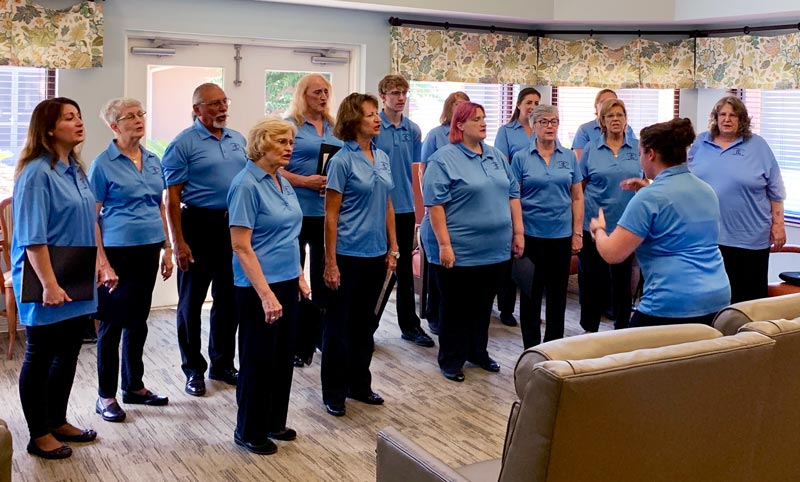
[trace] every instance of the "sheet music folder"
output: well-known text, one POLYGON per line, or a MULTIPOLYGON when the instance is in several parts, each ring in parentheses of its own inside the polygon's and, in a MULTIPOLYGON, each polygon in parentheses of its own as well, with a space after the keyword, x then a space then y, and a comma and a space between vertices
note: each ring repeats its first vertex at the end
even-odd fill
MULTIPOLYGON (((85 301, 94 299, 95 289, 96 246, 48 246, 51 264, 59 285, 69 296, 74 301, 85 301)), ((43 302, 43 286, 31 263, 29 263, 27 251, 24 256, 23 263, 21 302, 43 302)))
POLYGON ((321 143, 318 158, 317 175, 326 175, 327 169, 327 163, 333 155, 341 149, 341 146, 333 145, 331 144, 321 143))

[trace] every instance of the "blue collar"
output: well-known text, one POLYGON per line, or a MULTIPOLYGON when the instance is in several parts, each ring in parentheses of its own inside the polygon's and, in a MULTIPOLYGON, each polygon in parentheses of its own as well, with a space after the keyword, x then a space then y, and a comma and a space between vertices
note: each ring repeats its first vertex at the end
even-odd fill
POLYGON ((408 129, 408 122, 406 117, 401 115, 401 121, 399 125, 395 126, 388 118, 382 109, 379 114, 382 121, 382 128, 387 129, 385 128, 395 127, 398 129, 408 129))
POLYGON ((218 138, 212 134, 210 132, 206 126, 197 118, 194 122, 193 126, 203 140, 212 137, 216 140, 221 140, 227 137, 231 137, 229 133, 227 128, 223 128, 220 138, 218 138))
POLYGON ((477 157, 484 158, 494 158, 494 153, 492 149, 488 148, 488 147, 482 140, 481 144, 482 154, 476 153, 469 149, 461 142, 454 144, 465 154, 471 158, 477 157))

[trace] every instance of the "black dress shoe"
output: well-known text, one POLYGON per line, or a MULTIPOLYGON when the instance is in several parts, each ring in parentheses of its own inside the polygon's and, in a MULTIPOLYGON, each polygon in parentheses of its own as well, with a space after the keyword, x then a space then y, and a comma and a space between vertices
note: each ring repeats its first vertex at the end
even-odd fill
POLYGON ((144 395, 133 392, 122 391, 122 401, 127 404, 139 404, 151 406, 162 406, 167 405, 169 401, 168 397, 158 395, 148 390, 144 395))
POLYGON ((327 412, 331 415, 338 417, 343 417, 346 413, 345 403, 325 403, 325 407, 327 412))
POLYGON ((514 313, 501 313, 500 318, 501 323, 504 325, 512 327, 517 326, 518 323, 516 319, 513 314, 514 313))
POLYGON ((434 341, 420 328, 416 328, 418 329, 401 334, 401 338, 404 340, 410 341, 419 346, 426 347, 431 347, 435 346, 434 341))
MULTIPOLYGON (((98 398, 96 402, 95 410, 105 421, 114 422, 121 422, 125 420, 126 416, 125 412, 116 401, 107 406, 104 405, 102 399, 98 398)), ((54 436, 58 439, 58 437, 54 432, 54 436)))
POLYGON ((69 458, 72 454, 72 449, 66 445, 62 445, 55 449, 47 451, 40 448, 31 440, 27 446, 27 453, 46 459, 52 460, 69 458))
MULTIPOLYGON (((88 443, 94 441, 97 437, 97 432, 91 429, 84 429, 78 434, 69 435, 67 434, 62 434, 54 431, 50 431, 56 440, 63 442, 88 443)), ((124 418, 124 412, 123 414, 123 420, 124 418)))
POLYGON ((474 363, 484 370, 495 373, 499 372, 501 367, 500 367, 499 363, 494 360, 490 358, 485 361, 480 363, 474 363))
POLYGON ((191 375, 187 380, 185 387, 185 391, 190 395, 199 397, 204 395, 206 391, 205 383, 203 377, 199 375, 191 375))
POLYGON ((277 447, 274 442, 268 439, 264 442, 258 444, 244 441, 234 432, 234 440, 235 444, 244 448, 252 453, 260 455, 270 455, 277 452, 277 447))
POLYGON ((373 405, 380 405, 384 404, 384 400, 377 392, 371 392, 365 395, 348 395, 348 399, 349 398, 359 401, 366 404, 373 405))
POLYGON ((440 334, 440 326, 439 322, 433 322, 429 321, 428 323, 429 331, 433 334, 439 336, 440 334))
POLYGON ((230 385, 236 386, 238 379, 238 371, 234 368, 230 368, 224 370, 220 372, 214 371, 209 371, 209 378, 215 380, 221 381, 226 383, 230 385))
POLYGON ((459 382, 463 382, 465 379, 465 375, 461 370, 451 371, 446 370, 442 369, 441 371, 444 377, 452 381, 459 382))
POLYGON ((276 432, 270 432, 266 435, 271 439, 283 441, 291 441, 296 439, 297 435, 296 430, 289 428, 284 428, 283 430, 276 432))

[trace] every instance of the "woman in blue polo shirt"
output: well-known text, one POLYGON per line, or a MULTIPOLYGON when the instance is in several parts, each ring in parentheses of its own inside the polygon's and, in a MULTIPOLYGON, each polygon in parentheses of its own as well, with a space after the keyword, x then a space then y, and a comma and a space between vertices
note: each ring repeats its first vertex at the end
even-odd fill
POLYGON ((286 121, 294 123, 297 129, 294 148, 290 162, 281 172, 294 189, 303 212, 303 221, 299 239, 301 263, 305 265, 307 246, 309 251, 310 284, 314 294, 314 304, 302 302, 298 322, 295 366, 300 367, 311 364, 316 347, 321 345, 321 324, 319 310, 326 306, 323 276, 324 266, 324 208, 326 176, 317 172, 321 144, 341 146, 342 142, 333 133, 335 122, 330 112, 330 99, 332 95, 332 86, 321 74, 313 73, 303 77, 298 81, 286 121))
POLYGON ((301 229, 302 213, 295 191, 279 170, 290 162, 294 144, 295 128, 293 124, 272 118, 268 118, 258 123, 249 133, 247 144, 248 161, 246 167, 233 179, 228 195, 229 223, 234 254, 233 265, 235 293, 238 308, 240 373, 237 385, 238 416, 234 439, 235 443, 254 453, 265 455, 275 453, 277 448, 271 439, 287 441, 295 439, 297 433, 286 425, 292 377, 299 295, 308 299, 310 292, 301 268, 298 238, 301 229))
POLYGON ((527 150, 518 152, 512 160, 512 169, 521 186, 521 198, 525 237, 525 254, 536 266, 529 297, 523 290, 520 295, 520 322, 524 348, 537 345, 542 341, 540 316, 543 291, 547 297, 545 342, 563 337, 567 287, 569 275, 571 256, 581 251, 584 210, 583 192, 581 185, 582 176, 574 154, 557 142, 559 120, 557 108, 547 105, 538 105, 532 112, 531 116, 536 138, 527 150))
MULTIPOLYGON (((542 96, 535 88, 527 87, 519 92, 515 109, 510 121, 499 128, 495 140, 494 147, 504 154, 510 163, 517 151, 529 149, 533 130, 528 119, 534 107, 539 105, 542 96)), ((513 315, 516 301, 517 286, 512 278, 509 264, 508 271, 504 276, 498 291, 497 302, 501 322, 508 326, 516 326, 517 322, 513 315)))
POLYGON ((370 367, 374 344, 373 335, 380 321, 375 313, 384 281, 395 268, 399 254, 395 231, 394 214, 389 194, 394 187, 388 156, 373 144, 373 138, 379 134, 381 126, 377 99, 370 95, 354 93, 346 97, 338 109, 335 135, 345 143, 329 162, 325 210, 325 284, 331 290, 323 323, 323 348, 321 374, 323 401, 328 413, 335 416, 345 416, 345 399, 350 398, 372 405, 381 405, 384 399, 372 389, 370 367))
MULTIPOLYGON (((82 430, 67 422, 66 413, 81 344, 85 318, 96 311, 97 300, 73 301, 59 284, 53 271, 48 246, 95 246, 96 213, 95 200, 75 149, 84 139, 84 126, 78 104, 70 99, 59 97, 41 102, 32 113, 27 140, 16 166, 13 200, 14 229, 11 244, 12 277, 20 321, 26 327, 27 341, 26 352, 19 379, 20 399, 30 435, 27 452, 46 459, 58 459, 70 457, 73 450, 60 442, 91 442, 98 436, 93 429, 82 430), (21 302, 23 264, 29 261, 44 288, 43 302, 21 302)), ((107 286, 113 289, 116 279, 103 279, 107 286)))
POLYGON ((718 101, 712 109, 709 120, 709 131, 699 135, 689 151, 689 169, 712 187, 719 198, 721 215, 719 245, 730 282, 732 303, 767 297, 769 257, 770 249, 777 251, 787 242, 783 214, 783 204, 786 194, 779 165, 772 151, 764 139, 750 131, 750 120, 744 103, 735 96, 726 96, 718 101))
POLYGON ((120 368, 119 347, 122 339, 122 399, 125 404, 166 405, 169 398, 152 393, 143 383, 143 351, 148 331, 147 324, 161 254, 161 273, 164 280, 171 277, 173 266, 171 245, 166 244, 167 232, 162 194, 165 187, 159 158, 139 145, 145 134, 144 110, 140 101, 128 97, 109 100, 99 115, 117 136, 93 162, 89 171, 89 181, 96 199, 102 243, 98 243, 98 249, 103 251, 109 262, 101 268, 114 273, 120 280, 115 290, 99 287, 97 317, 100 321, 97 346, 98 393, 95 410, 105 421, 122 422, 127 414, 119 405, 116 396, 120 368))
MULTIPOLYGON (((600 108, 606 100, 618 98, 616 92, 610 89, 602 89, 596 95, 594 103, 596 118, 579 126, 579 127, 573 139, 571 148, 575 153, 577 158, 580 159, 584 148, 591 143, 602 137, 602 134, 598 117, 600 108)), ((627 126, 625 134, 629 139, 636 139, 635 133, 631 127, 627 126)))
POLYGON ((441 293, 439 349, 438 362, 443 375, 451 381, 464 382, 463 364, 468 361, 490 372, 499 372, 500 366, 487 352, 488 330, 492 304, 499 282, 512 255, 520 257, 524 244, 518 186, 503 155, 483 142, 486 136, 485 112, 482 106, 467 101, 458 106, 454 112, 449 136, 450 144, 441 148, 430 158, 423 182, 424 205, 429 208, 423 220, 421 231, 427 257, 433 269, 433 278, 441 293))
MULTIPOLYGON (((720 209, 718 199, 712 188, 690 172, 686 164, 687 148, 696 138, 690 119, 675 119, 642 129, 639 148, 641 163, 646 177, 653 180, 652 184, 639 190, 629 203, 611 234, 606 233, 607 224, 601 208, 596 218, 592 218, 589 227, 598 251, 605 261, 611 264, 622 262, 635 251, 645 281, 643 295, 630 323, 631 327, 684 323, 699 323, 710 324, 718 311, 730 303, 730 288, 718 246, 720 209)), ((631 185, 641 185, 640 180, 632 180, 631 185)))
POLYGON ((619 264, 609 265, 602 259, 589 235, 589 219, 597 215, 599 209, 603 209, 608 229, 612 231, 634 193, 622 189, 621 182, 630 178, 642 178, 642 172, 638 149, 638 141, 626 135, 627 123, 627 112, 623 101, 615 98, 605 101, 600 109, 598 118, 603 135, 600 139, 587 145, 579 164, 583 178, 584 194, 584 204, 583 247, 578 255, 580 264, 579 281, 581 310, 580 325, 588 332, 598 332, 601 315, 606 307, 607 293, 611 287, 613 312, 616 313, 615 329, 627 328, 630 319, 632 298, 631 287, 632 255, 619 264))

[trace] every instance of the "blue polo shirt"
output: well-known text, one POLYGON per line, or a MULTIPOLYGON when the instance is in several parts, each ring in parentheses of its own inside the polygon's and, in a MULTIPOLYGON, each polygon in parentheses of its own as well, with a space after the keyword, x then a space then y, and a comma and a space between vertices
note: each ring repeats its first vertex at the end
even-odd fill
POLYGON ((557 143, 548 165, 539 153, 536 143, 532 142, 528 150, 517 152, 511 164, 511 169, 521 186, 521 200, 525 235, 551 239, 573 236, 571 191, 572 185, 581 182, 582 176, 573 152, 557 143))
MULTIPOLYGON (((466 148, 462 143, 443 146, 429 160, 423 182, 423 199, 426 207, 440 205, 444 207, 447 227, 455 257, 455 266, 472 266, 492 264, 507 261, 511 255, 512 228, 509 199, 519 197, 519 187, 504 156, 497 149, 482 143, 482 154, 478 154, 466 148)), ((431 263, 440 264, 439 246, 426 211, 421 230, 428 259, 431 263)))
POLYGON ((30 326, 46 325, 95 312, 97 307, 96 290, 94 300, 69 302, 57 307, 46 307, 40 303, 21 303, 23 261, 26 247, 34 245, 73 246, 95 246, 96 202, 86 176, 72 158, 69 166, 60 161, 51 169, 49 155, 34 159, 26 165, 15 181, 13 197, 13 215, 14 227, 11 245, 12 279, 20 321, 23 325, 30 326))
POLYGON ((382 122, 380 134, 373 139, 376 147, 386 153, 390 159, 391 171, 395 188, 392 192, 391 197, 395 213, 411 213, 415 212, 412 182, 412 163, 420 161, 421 151, 421 131, 418 125, 403 116, 400 124, 397 128, 388 119, 382 110, 380 114, 382 122))
POLYGON ((711 187, 689 172, 687 165, 683 164, 662 170, 651 185, 638 191, 628 205, 617 225, 644 239, 635 252, 646 282, 638 311, 651 316, 678 318, 701 316, 716 312, 730 303, 730 287, 718 245, 720 209, 717 197, 711 187))
POLYGON ((385 255, 388 249, 386 230, 386 213, 390 191, 394 188, 389 158, 385 153, 372 145, 373 163, 365 156, 358 143, 351 141, 346 141, 342 149, 329 160, 328 169, 327 189, 342 193, 342 202, 338 218, 336 250, 337 254, 360 257, 374 257, 385 255))
POLYGON ((607 233, 613 231, 621 215, 634 193, 619 187, 622 181, 629 178, 641 178, 643 174, 638 151, 638 141, 625 136, 624 141, 616 156, 606 142, 605 137, 601 136, 598 140, 588 145, 583 151, 579 166, 585 184, 584 195, 584 222, 583 229, 588 231, 590 219, 598 216, 599 208, 603 209, 607 227, 607 233))
MULTIPOLYGON (((298 238, 302 222, 302 212, 293 188, 285 178, 278 173, 276 175, 281 185, 280 191, 275 184, 273 176, 267 173, 253 162, 248 162, 243 170, 233 179, 228 195, 229 226, 245 227, 252 230, 251 245, 260 264, 262 272, 268 283, 275 283, 298 278, 300 274, 300 259, 298 238)), ((253 285, 245 274, 238 257, 233 255, 233 265, 234 286, 249 287, 253 285)))
POLYGON ((499 127, 495 140, 494 147, 504 154, 509 161, 512 160, 516 152, 527 150, 535 137, 535 133, 532 131, 530 136, 528 136, 522 123, 517 119, 499 127))
POLYGON ((113 140, 107 148, 93 162, 89 170, 89 181, 96 201, 102 204, 99 219, 104 245, 110 247, 144 245, 162 242, 166 239, 160 210, 163 191, 165 187, 160 162, 154 154, 140 147, 142 162, 141 173, 129 158, 121 153, 113 140))
POLYGON ((449 144, 450 124, 442 124, 429 131, 423 142, 421 152, 421 162, 427 163, 431 155, 437 151, 440 148, 449 144))
MULTIPOLYGON (((318 135, 316 127, 306 120, 302 124, 297 126, 297 133, 295 137, 294 149, 288 165, 283 168, 287 171, 298 175, 309 176, 317 174, 320 148, 322 143, 341 146, 342 142, 333 135, 332 127, 327 121, 323 119, 323 136, 318 135)), ((300 187, 296 187, 295 191, 304 216, 324 216, 324 196, 318 191, 300 187)), ((287 121, 295 123, 294 118, 288 118, 287 121)))
POLYGON ((689 166, 692 172, 711 186, 719 198, 721 215, 719 245, 755 250, 768 248, 772 222, 771 211, 771 201, 781 201, 785 199, 786 193, 780 169, 774 154, 764 139, 756 134, 746 140, 740 138, 724 149, 713 142, 709 131, 699 135, 689 150, 689 166))
MULTIPOLYGON (((588 143, 589 144, 603 137, 597 118, 580 126, 574 137, 571 148, 574 149, 584 149, 588 143)), ((633 140, 637 139, 636 135, 631 126, 627 125, 625 133, 626 138, 633 140)))
POLYGON ((244 137, 236 131, 224 128, 220 139, 210 133, 197 118, 192 126, 179 133, 166 149, 162 161, 162 168, 167 186, 184 184, 180 201, 191 206, 212 209, 225 210, 227 205, 226 197, 232 180, 244 167, 247 159, 245 149, 246 142, 244 137))

